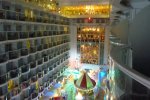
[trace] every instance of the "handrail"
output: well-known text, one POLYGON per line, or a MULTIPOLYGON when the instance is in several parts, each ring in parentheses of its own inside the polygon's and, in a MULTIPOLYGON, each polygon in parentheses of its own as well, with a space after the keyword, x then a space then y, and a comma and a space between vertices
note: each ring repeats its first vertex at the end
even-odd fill
POLYGON ((110 41, 111 44, 119 46, 126 46, 126 44, 116 42, 110 41))
POLYGON ((115 50, 112 49, 110 53, 110 55, 113 60, 118 66, 117 66, 120 70, 133 79, 142 84, 146 87, 150 89, 150 78, 136 71, 137 70, 132 69, 126 65, 124 64, 120 61, 119 62, 118 56, 117 56, 119 51, 123 49, 122 47, 118 46, 116 46, 115 50))

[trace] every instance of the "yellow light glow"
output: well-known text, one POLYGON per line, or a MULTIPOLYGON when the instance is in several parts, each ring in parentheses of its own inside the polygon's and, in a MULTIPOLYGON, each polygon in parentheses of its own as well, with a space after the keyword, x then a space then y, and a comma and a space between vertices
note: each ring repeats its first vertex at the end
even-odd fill
POLYGON ((82 94, 79 92, 78 93, 76 96, 76 100, 82 100, 83 98, 82 94))
POLYGON ((74 17, 78 15, 95 15, 93 16, 98 15, 100 16, 98 17, 107 18, 109 17, 109 14, 112 8, 112 6, 108 4, 103 4, 99 5, 85 5, 71 6, 64 6, 60 8, 62 16, 63 15, 69 17, 74 17))
POLYGON ((89 27, 85 27, 81 29, 83 30, 82 31, 86 32, 89 31, 93 31, 103 33, 104 32, 104 28, 102 27, 93 27, 87 28, 89 27))
POLYGON ((114 100, 112 95, 110 98, 110 100, 114 100))
POLYGON ((93 53, 96 54, 97 54, 96 50, 94 50, 93 53))
POLYGON ((56 93, 55 92, 54 97, 58 97, 58 94, 56 93))
POLYGON ((85 48, 85 45, 81 45, 82 48, 85 48))
POLYGON ((57 6, 57 2, 54 0, 24 0, 29 3, 30 3, 30 2, 35 5, 37 5, 41 7, 45 10, 52 11, 56 11, 57 8, 58 10, 57 6))
POLYGON ((81 36, 82 35, 78 35, 79 39, 81 36))

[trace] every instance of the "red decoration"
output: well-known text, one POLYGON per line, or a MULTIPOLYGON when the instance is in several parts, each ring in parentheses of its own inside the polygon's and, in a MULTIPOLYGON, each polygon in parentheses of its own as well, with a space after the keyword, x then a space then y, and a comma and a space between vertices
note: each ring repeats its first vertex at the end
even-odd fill
POLYGON ((82 79, 80 87, 81 86, 83 88, 87 88, 87 85, 84 83, 87 83, 86 79, 86 75, 85 73, 82 79))
POLYGON ((93 20, 90 16, 88 19, 89 24, 90 23, 94 22, 93 21, 93 20))
POLYGON ((84 72, 81 77, 77 80, 75 82, 75 86, 78 88, 85 90, 93 89, 95 87, 96 83, 93 79, 90 78, 86 72, 84 72))
POLYGON ((52 100, 66 100, 62 97, 53 97, 52 100))

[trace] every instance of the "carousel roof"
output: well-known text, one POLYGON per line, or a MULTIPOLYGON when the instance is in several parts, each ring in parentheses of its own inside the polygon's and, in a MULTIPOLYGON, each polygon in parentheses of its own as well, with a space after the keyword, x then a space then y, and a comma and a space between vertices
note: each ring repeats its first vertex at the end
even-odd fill
POLYGON ((93 79, 92 80, 86 72, 83 72, 82 76, 77 80, 75 82, 75 86, 80 89, 86 90, 93 89, 95 87, 96 83, 93 79))

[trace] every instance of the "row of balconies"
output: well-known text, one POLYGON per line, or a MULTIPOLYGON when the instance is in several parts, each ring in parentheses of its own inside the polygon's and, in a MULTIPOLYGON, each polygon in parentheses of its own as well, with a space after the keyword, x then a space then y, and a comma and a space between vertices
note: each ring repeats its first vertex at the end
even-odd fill
MULTIPOLYGON (((63 66, 63 67, 53 71, 51 75, 47 74, 48 76, 47 75, 48 79, 47 77, 44 81, 43 79, 44 83, 44 87, 50 86, 49 85, 50 83, 54 81, 54 79, 56 79, 61 76, 64 71, 67 67, 63 66), (59 71, 58 72, 58 70, 59 70, 59 71)), ((56 69, 56 68, 55 67, 55 69, 56 69)))
POLYGON ((64 35, 69 33, 62 31, 58 32, 60 31, 56 32, 58 31, 45 31, 43 32, 0 32, 0 38, 1 36, 0 41, 13 40, 21 39, 30 38, 40 37, 45 36, 50 36, 61 35, 65 34, 64 35))
POLYGON ((69 49, 69 44, 66 42, 69 42, 69 35, 64 35, 68 33, 68 29, 69 19, 43 11, 39 11, 39 9, 33 9, 28 6, 19 4, 13 0, 0 0, 0 19, 4 19, 0 26, 1 31, 0 34, 0 68, 0 100, 28 100, 37 99, 38 95, 44 90, 44 86, 46 89, 52 81, 56 78, 61 75, 64 70, 63 66, 65 65, 64 63, 69 57, 68 51, 69 49), (39 82, 41 88, 36 88, 36 82, 39 82), (9 86, 13 80, 14 86, 9 86), (42 79, 42 83, 38 81, 42 79))
MULTIPOLYGON (((60 47, 59 46, 61 47, 61 45, 68 42, 66 39, 64 42, 61 42, 46 44, 41 45, 28 48, 24 48, 16 50, 9 49, 11 50, 9 51, 4 52, 6 53, 0 54, 0 63, 3 63, 9 60, 16 59, 22 56, 26 56, 26 55, 34 53, 38 51, 42 51, 52 47, 56 46, 60 47)), ((65 47, 67 48, 62 47, 60 50, 60 48, 55 52, 57 53, 58 51, 58 55, 59 54, 64 51, 69 49, 69 46, 65 47)))
POLYGON ((47 18, 43 16, 35 16, 33 17, 27 16, 23 13, 15 12, 16 11, 5 10, 1 9, 0 12, 0 16, 1 14, 0 19, 14 20, 21 21, 26 21, 35 22, 44 23, 57 24, 68 25, 69 23, 70 22, 66 22, 62 20, 58 20, 53 18, 54 19, 51 19, 47 17, 47 18))
POLYGON ((59 37, 53 37, 41 38, 29 39, 21 41, 9 41, 5 43, 3 41, 0 45, 2 48, 0 48, 1 52, 13 51, 14 50, 20 49, 33 47, 37 47, 41 46, 41 48, 44 47, 42 48, 50 47, 62 44, 68 42, 69 42, 69 36, 63 36, 59 37))
POLYGON ((7 71, 18 69, 16 68, 21 67, 20 71, 21 70, 26 69, 27 71, 30 65, 30 68, 34 68, 38 65, 40 65, 44 62, 48 62, 47 61, 52 59, 63 53, 68 51, 70 49, 67 47, 63 48, 63 46, 66 46, 64 45, 63 44, 62 48, 56 48, 60 50, 56 51, 55 50, 57 49, 52 49, 45 51, 33 54, 33 55, 26 56, 23 58, 17 59, 13 61, 9 61, 8 63, 1 64, 1 70, 0 68, 1 73, 1 75, 6 73, 4 72, 9 72, 7 71), (24 68, 24 64, 26 67, 27 68, 24 68), (7 68, 6 70, 4 69, 7 68))
POLYGON ((107 18, 92 18, 91 20, 87 19, 85 21, 85 18, 78 18, 80 19, 76 19, 76 23, 106 23, 110 20, 107 18))
POLYGON ((0 16, 1 14, 0 18, 3 19, 19 20, 22 21, 28 21, 47 23, 63 24, 68 24, 69 22, 69 20, 68 19, 61 16, 59 16, 52 14, 48 12, 42 11, 39 10, 41 9, 33 9, 23 5, 19 5, 15 3, 11 1, 9 2, 4 0, 0 2, 0 16))
POLYGON ((67 38, 69 38, 69 36, 61 36, 59 37, 53 37, 41 38, 29 39, 20 41, 16 40, 18 41, 12 41, 4 42, 0 43, 0 48, 1 46, 0 50, 2 54, 4 52, 13 51, 19 49, 23 49, 28 48, 29 50, 32 46, 33 47, 37 48, 37 51, 39 51, 39 49, 44 49, 58 45, 71 41, 67 38))
MULTIPOLYGON (((59 67, 59 72, 58 70, 51 70, 47 69, 47 73, 49 71, 50 73, 54 73, 52 75, 48 74, 49 73, 45 74, 40 70, 39 69, 37 70, 31 71, 28 73, 24 75, 20 76, 19 80, 20 82, 20 84, 16 85, 12 90, 8 92, 7 85, 2 87, 0 87, 0 99, 4 98, 11 99, 9 98, 13 98, 17 95, 22 95, 19 93, 25 89, 29 90, 31 89, 31 85, 34 85, 32 84, 38 81, 38 78, 45 78, 43 77, 46 76, 47 80, 45 80, 41 79, 44 81, 42 81, 43 83, 41 84, 48 84, 44 86, 43 86, 39 86, 41 87, 37 89, 39 90, 35 92, 35 90, 33 93, 33 90, 30 94, 26 95, 23 95, 23 98, 26 99, 31 98, 33 99, 37 97, 39 95, 35 95, 36 92, 37 94, 42 92, 44 89, 45 86, 45 88, 49 86, 49 84, 53 82, 53 80, 60 76, 63 72, 64 72, 65 68, 63 65, 61 69, 59 67), (30 89, 28 88, 30 85, 30 89)), ((29 91, 24 91, 24 94, 28 94, 27 93, 25 93, 29 91)), ((42 68, 42 67, 43 66, 39 67, 42 68)), ((56 69, 56 67, 54 68, 56 69)))
MULTIPOLYGON (((27 72, 29 73, 26 73, 18 75, 18 71, 16 71, 14 75, 16 75, 19 81, 19 84, 16 86, 20 85, 21 87, 19 88, 23 89, 28 88, 29 84, 30 86, 31 84, 36 82, 38 78, 41 78, 49 72, 54 71, 56 70, 53 70, 62 63, 67 60, 69 56, 68 55, 67 53, 64 53, 59 59, 62 59, 62 62, 57 61, 60 63, 57 63, 56 61, 57 59, 53 59, 53 60, 48 62, 47 65, 43 65, 42 67, 42 65, 37 67, 33 69, 29 69, 31 70, 27 72), (49 66, 50 65, 52 66, 49 66)), ((56 76, 58 76, 54 74, 58 74, 59 77, 60 73, 55 73, 52 75, 56 76)), ((2 85, 0 88, 3 90, 1 91, 6 91, 1 88, 2 87, 6 85, 2 85)), ((0 96, 4 95, 2 92, 0 96)), ((4 79, 0 82, 5 81, 4 79)), ((6 77, 6 78, 8 77, 8 73, 6 77)), ((8 79, 5 80, 10 80, 8 79)))
POLYGON ((67 25, 63 25, 57 24, 59 25, 51 24, 43 23, 39 23, 33 22, 35 23, 23 21, 8 20, 1 20, 1 26, 0 24, 1 31, 10 31, 14 32, 15 31, 26 31, 30 32, 31 30, 31 32, 38 31, 36 32, 41 31, 67 31, 69 30, 69 26, 67 25))
MULTIPOLYGON (((8 62, 6 65, 6 73, 5 70, 5 65, 2 70, 2 65, 1 67, 1 71, 3 71, 3 76, 1 73, 0 80, 0 85, 5 83, 6 81, 7 83, 7 80, 18 77, 19 75, 27 72, 32 69, 36 68, 38 66, 42 65, 42 64, 47 62, 50 61, 52 62, 48 63, 48 67, 49 66, 53 65, 53 69, 54 68, 67 59, 68 59, 69 56, 68 53, 66 54, 65 52, 68 52, 66 51, 62 53, 58 55, 54 56, 50 58, 48 56, 44 56, 44 58, 42 58, 32 61, 32 60, 25 64, 24 63, 20 64, 20 62, 21 60, 18 61, 18 65, 16 65, 16 62, 8 62), (58 59, 55 59, 56 58, 58 59)), ((49 68, 49 70, 52 70, 52 68, 49 68)), ((41 70, 38 71, 41 73, 41 70)), ((44 71, 45 74, 47 71, 44 71)))
POLYGON ((76 41, 81 42, 104 42, 104 40, 94 39, 79 39, 76 41))

